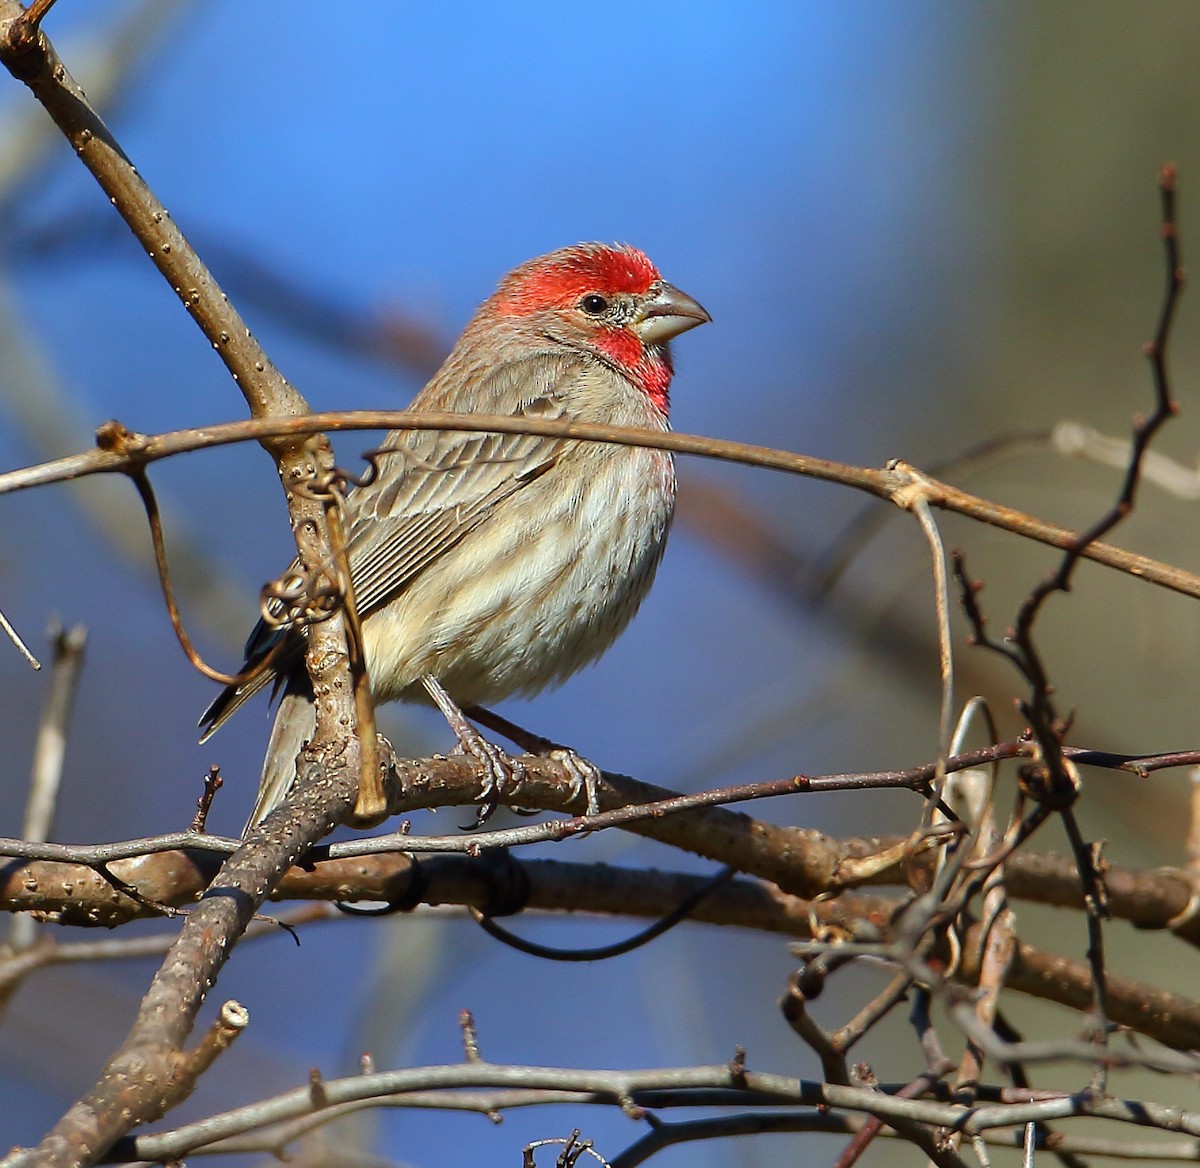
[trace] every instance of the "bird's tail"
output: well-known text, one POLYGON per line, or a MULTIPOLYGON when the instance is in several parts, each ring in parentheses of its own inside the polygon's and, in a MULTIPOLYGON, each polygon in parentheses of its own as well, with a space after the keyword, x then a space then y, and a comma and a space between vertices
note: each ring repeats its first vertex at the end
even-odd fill
POLYGON ((296 777, 296 759, 306 742, 312 739, 315 732, 315 708, 311 692, 306 685, 294 686, 289 684, 280 702, 267 748, 256 804, 243 832, 243 836, 259 824, 287 795, 296 777))

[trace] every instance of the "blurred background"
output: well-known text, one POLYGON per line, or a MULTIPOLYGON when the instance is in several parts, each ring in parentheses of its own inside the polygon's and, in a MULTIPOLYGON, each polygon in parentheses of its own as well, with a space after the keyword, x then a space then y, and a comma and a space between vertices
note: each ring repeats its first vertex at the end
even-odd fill
MULTIPOLYGON (((927 468, 1001 434, 1039 432, 1072 417, 1118 437, 1153 400, 1141 345, 1152 333, 1163 285, 1156 172, 1165 160, 1180 164, 1184 258, 1200 251, 1192 209, 1200 200, 1200 8, 1189 2, 950 3, 365 4, 332 9, 279 1, 64 3, 44 26, 128 153, 282 368, 316 408, 403 407, 501 274, 531 256, 586 238, 634 242, 715 318, 676 345, 675 428, 874 466, 898 456, 927 468)), ((559 690, 503 712, 609 768, 684 791, 731 782, 910 765, 936 756, 938 688, 927 549, 914 524, 889 515, 869 540, 845 541, 847 526, 880 503, 803 479, 684 460, 679 524, 651 599, 606 659, 559 690), (729 546, 749 513, 796 558, 787 571, 765 572, 729 546), (814 600, 810 579, 851 548, 855 554, 831 593, 814 600)), ((325 924, 244 946, 207 1007, 234 996, 251 1010, 252 1028, 173 1118, 196 1117, 325 1075, 353 1073, 364 1049, 383 1067, 459 1060, 458 1009, 472 1008, 490 1061, 614 1067, 725 1061, 741 1043, 752 1067, 813 1078, 818 1064, 781 1021, 775 1001, 794 962, 781 939, 685 926, 640 952, 604 964, 552 967, 501 948, 463 917, 430 915, 325 924)), ((88 447, 105 418, 148 433, 242 417, 243 400, 190 320, 27 91, 4 76, 0 105, 0 467, 15 467, 88 447)), ((235 833, 250 808, 269 719, 260 701, 201 749, 194 722, 215 691, 180 655, 148 567, 149 542, 129 483, 95 480, 4 497, 0 607, 38 651, 48 622, 84 623, 91 635, 54 838, 85 843, 174 830, 189 823, 207 766, 220 762, 226 781, 209 826, 235 833)), ((1041 640, 1078 744, 1132 752, 1194 748, 1200 613, 1195 603, 1085 563, 1073 594, 1048 605, 1041 640)), ((173 460, 154 468, 189 623, 208 659, 232 669, 262 586, 293 554, 282 496, 267 456, 248 446, 173 460)), ((0 1029, 0 1146, 33 1142, 86 1087, 127 1028, 155 961, 45 972, 20 989, 0 1029)), ((384 1111, 330 1129, 324 1140, 412 1164, 512 1162, 521 1143, 582 1128, 610 1158, 641 1132, 616 1110, 511 1112, 499 1129, 477 1116, 384 1111)), ((1030 441, 947 474, 968 489, 1072 526, 1108 507, 1119 473, 1030 441)), ((1181 863, 1189 794, 1183 773, 1141 781, 1091 774, 1081 820, 1117 863, 1181 863)), ((32 743, 46 684, 0 642, 0 834, 19 835, 32 743)), ((1056 557, 1004 534, 945 518, 946 541, 964 547, 995 631, 1056 557)), ((867 794, 758 804, 755 814, 848 835, 907 832, 921 810, 914 796, 867 794)), ((1151 486, 1115 542, 1198 571, 1196 503, 1151 486)), ((843 1141, 777 1136, 678 1147, 662 1165, 766 1165, 782 1154, 828 1154, 843 1141)), ((1197 444, 1195 309, 1186 301, 1171 353, 1182 411, 1157 448, 1193 466, 1197 444)), ((1174 945, 1111 927, 1113 968, 1184 990, 1194 980, 1174 945)), ((612 833, 549 850, 560 858, 707 871, 698 861, 612 833)), ((1015 731, 1015 676, 968 646, 959 625, 959 696, 986 692, 1006 733, 1015 731)), ((527 918, 513 927, 552 945, 586 945, 623 936, 634 924, 527 918)), ((403 754, 448 748, 448 733, 434 715, 391 708, 381 720, 403 754)), ((921 1064, 902 1022, 863 1049, 881 1079, 910 1079, 921 1064)), ((1083 922, 1018 905, 1022 936, 1083 956, 1083 922)), ((1012 1012, 1033 1038, 1071 1032, 1071 1015, 1019 1002, 1012 1012)), ((883 975, 866 973, 821 1003, 821 1020, 836 1025, 883 975)), ((372 437, 339 438, 339 461, 352 466, 372 437)), ((916 1152, 881 1146, 868 1163, 919 1162, 916 1152)), ((414 828, 445 831, 468 816, 443 814, 414 828)), ((1055 826, 1036 845, 1064 850, 1055 826)))

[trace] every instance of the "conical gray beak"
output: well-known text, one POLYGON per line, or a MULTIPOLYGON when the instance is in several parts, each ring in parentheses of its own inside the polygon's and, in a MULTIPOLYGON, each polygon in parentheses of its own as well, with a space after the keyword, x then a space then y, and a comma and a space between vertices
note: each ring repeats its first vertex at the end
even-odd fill
POLYGON ((635 330, 645 343, 662 343, 695 327, 711 321, 711 315, 695 300, 679 289, 664 281, 660 281, 655 296, 645 303, 639 316, 634 323, 635 330))

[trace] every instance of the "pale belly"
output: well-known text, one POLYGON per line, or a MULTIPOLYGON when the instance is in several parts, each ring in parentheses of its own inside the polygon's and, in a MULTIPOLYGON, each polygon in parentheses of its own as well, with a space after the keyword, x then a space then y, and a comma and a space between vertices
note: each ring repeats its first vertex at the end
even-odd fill
POLYGON ((577 488, 566 492, 554 474, 548 474, 507 502, 421 574, 402 595, 363 622, 367 662, 377 700, 422 699, 420 677, 432 673, 460 706, 485 705, 519 693, 531 693, 561 681, 603 653, 629 622, 647 593, 663 551, 673 508, 674 478, 670 457, 658 451, 615 449, 591 459, 588 475, 563 477, 577 488))

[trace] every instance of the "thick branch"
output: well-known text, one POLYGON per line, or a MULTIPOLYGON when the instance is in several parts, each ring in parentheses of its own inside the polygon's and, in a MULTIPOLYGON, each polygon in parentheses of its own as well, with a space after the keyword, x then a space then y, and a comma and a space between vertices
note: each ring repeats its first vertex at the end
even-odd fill
MULTIPOLYGON (((301 788, 223 867, 215 885, 188 918, 178 940, 150 986, 132 1031, 93 1089, 60 1120, 36 1154, 45 1165, 92 1163, 131 1126, 154 1117, 186 1093, 203 1063, 182 1050, 205 994, 262 900, 297 858, 342 819, 353 802, 360 762, 343 621, 338 613, 310 631, 308 665, 317 699, 316 736, 299 774, 301 788)), ((0 0, 0 60, 41 102, 231 372, 255 417, 304 414, 308 406, 275 367, 101 120, 40 29, 14 0, 0 0)), ((280 442, 266 441, 288 493, 288 505, 303 566, 333 563, 329 524, 339 521, 316 493, 296 489, 328 483, 334 462, 327 442, 317 431, 280 442)), ((111 455, 134 456, 125 469, 137 473, 136 437, 112 423, 101 433, 111 455)))
MULTIPOLYGON (((467 853, 569 839, 606 826, 622 826, 772 881, 788 892, 810 897, 846 888, 848 870, 859 883, 878 886, 926 882, 935 862, 935 850, 914 851, 906 837, 836 839, 812 830, 774 825, 712 804, 765 797, 838 790, 922 789, 933 775, 936 763, 907 770, 873 774, 795 777, 710 791, 688 796, 613 774, 604 775, 601 815, 557 820, 464 835, 429 837, 401 833, 357 839, 318 849, 307 858, 314 865, 307 877, 293 871, 279 896, 327 897, 341 887, 343 899, 394 899, 388 884, 398 877, 393 858, 402 854, 467 853), (382 867, 358 862, 366 856, 391 856, 382 867), (885 855, 895 857, 890 864, 859 862, 885 855)), ((193 831, 108 844, 77 845, 0 839, 0 852, 17 860, 0 868, 0 910, 49 912, 64 923, 112 926, 148 912, 116 891, 89 866, 104 864, 154 903, 186 904, 206 887, 221 857, 234 849, 235 842, 193 831)), ((1164 867, 1143 871, 1110 864, 1105 875, 1112 915, 1146 929, 1168 929, 1195 943, 1199 926, 1186 918, 1192 890, 1186 871, 1164 867)), ((478 799, 484 781, 477 765, 462 758, 437 757, 401 763, 392 793, 392 812, 399 814, 422 807, 468 805, 478 799)), ((1070 858, 1020 849, 1005 861, 1009 895, 1033 902, 1075 909, 1083 905, 1078 875, 1070 858)), ((513 798, 524 806, 571 812, 581 808, 562 764, 543 757, 521 756, 529 779, 513 798)), ((950 772, 1008 755, 1006 745, 969 752, 946 761, 950 772)), ((1071 748, 1071 757, 1123 768, 1129 759, 1071 748)), ((1188 760, 1179 756, 1158 756, 1174 765, 1188 760)), ((1155 759, 1136 759, 1131 765, 1155 765, 1155 759)))
MULTIPOLYGON (((393 853, 351 856, 352 845, 334 845, 338 858, 309 858, 282 878, 273 896, 279 900, 306 898, 339 902, 380 901, 410 910, 421 904, 468 906, 485 912, 550 911, 588 912, 653 919, 663 917, 708 881, 706 877, 552 860, 521 860, 489 853, 482 857, 393 853)), ((755 929, 809 940, 812 922, 850 938, 873 939, 886 946, 902 900, 849 892, 830 900, 814 901, 788 895, 764 883, 742 879, 711 891, 688 915, 694 922, 755 929)), ((12 873, 5 892, 35 884, 44 906, 59 903, 59 920, 109 924, 151 911, 131 900, 86 867, 33 862, 12 873)), ((1200 1049, 1200 1003, 1127 977, 1110 977, 1110 1008, 1113 1021, 1178 1049, 1200 1049)), ((186 906, 212 881, 220 861, 214 852, 162 852, 134 862, 113 862, 114 872, 137 888, 146 901, 186 906)), ((1008 989, 1075 1008, 1086 1008, 1091 988, 1087 964, 1032 946, 1018 943, 1005 985, 1008 989)), ((964 962, 959 976, 970 985, 978 981, 978 924, 964 939, 964 962)))
POLYGON ((354 800, 357 775, 350 759, 327 758, 309 765, 302 788, 263 825, 222 867, 210 889, 184 920, 183 928, 146 993, 133 1028, 92 1089, 62 1117, 34 1154, 38 1164, 51 1168, 93 1162, 131 1127, 158 1117, 191 1089, 176 1082, 188 1059, 183 1048, 207 992, 257 910, 285 872, 350 809, 354 800))

